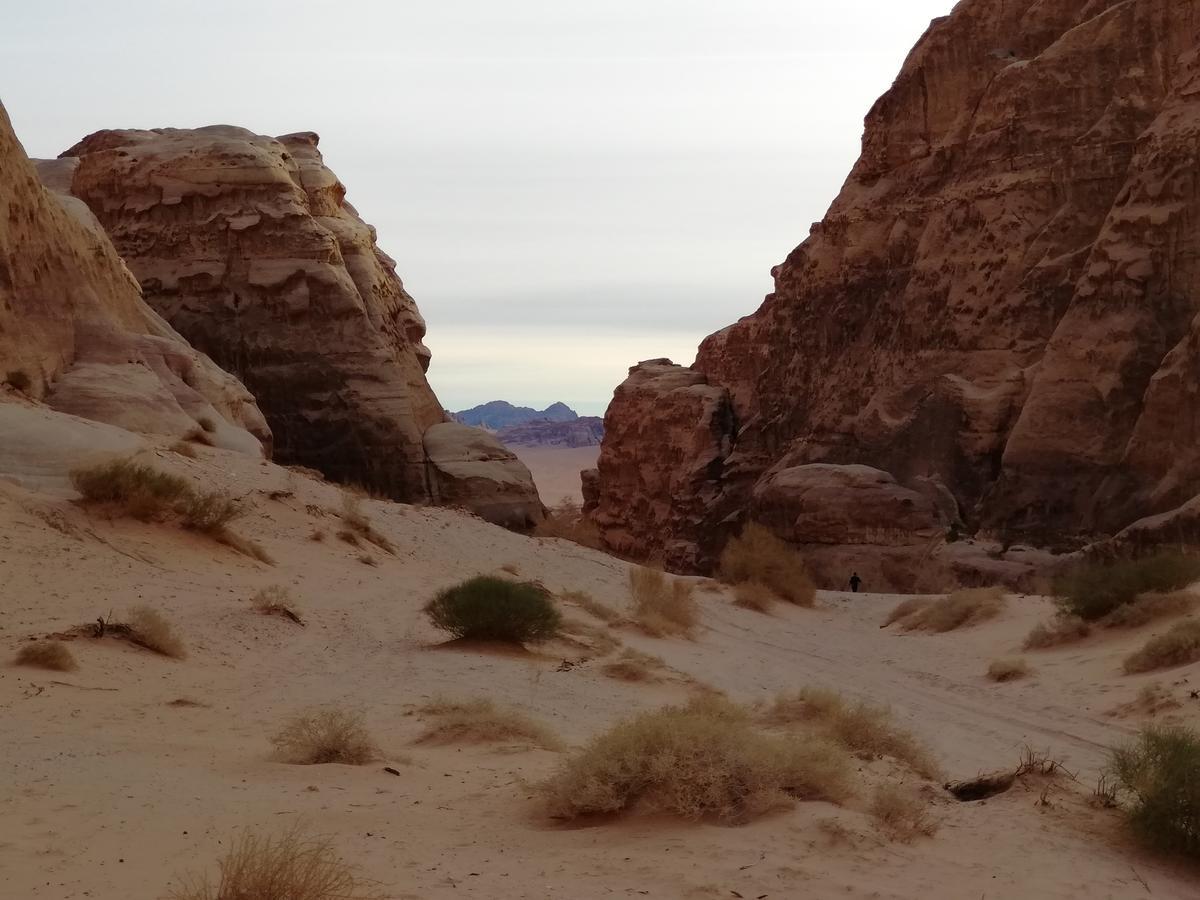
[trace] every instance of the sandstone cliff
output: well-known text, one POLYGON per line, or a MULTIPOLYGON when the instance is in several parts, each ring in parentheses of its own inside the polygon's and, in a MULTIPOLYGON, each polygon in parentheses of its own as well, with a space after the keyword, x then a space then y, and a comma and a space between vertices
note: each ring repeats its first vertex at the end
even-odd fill
POLYGON ((84 205, 46 190, 14 134, 6 113, 0 106, 0 379, 10 386, 0 389, 0 400, 18 400, 18 393, 63 412, 139 432, 179 437, 204 429, 207 442, 259 455, 270 452, 271 434, 252 397, 239 382, 195 350, 143 302, 138 285, 84 205))
POLYGON ((582 416, 570 421, 556 421, 536 420, 503 428, 496 432, 496 437, 507 446, 549 447, 579 448, 599 445, 603 437, 603 421, 600 417, 582 416))
MULTIPOLYGON (((437 483, 446 473, 426 456, 425 433, 447 418, 424 376, 431 357, 423 342, 425 324, 390 260, 376 245, 375 232, 345 200, 345 187, 323 163, 315 133, 300 133, 271 138, 229 125, 203 128, 103 131, 88 136, 61 156, 72 166, 69 188, 95 214, 141 286, 149 303, 190 341, 244 381, 259 402, 274 432, 276 455, 283 462, 308 465, 337 481, 357 483, 394 499, 418 503, 453 494, 456 502, 470 504, 457 488, 437 483)), ((505 489, 489 488, 485 507, 494 511, 500 489, 512 507, 502 517, 507 523, 540 506, 526 469, 508 453, 505 489)), ((494 474, 506 451, 483 434, 472 442, 491 441, 490 463, 479 470, 483 480, 494 474)))
POLYGON ((635 369, 609 410, 593 506, 609 543, 665 552, 675 566, 705 566, 730 528, 749 515, 786 529, 804 521, 802 540, 879 548, 899 543, 941 552, 925 535, 955 527, 1033 539, 1113 533, 1142 516, 1168 510, 1200 492, 1200 266, 1196 172, 1200 170, 1200 11, 1195 3, 1176 0, 962 0, 950 16, 935 21, 907 60, 897 80, 867 115, 862 155, 824 220, 774 273, 775 289, 756 313, 705 340, 692 370, 678 370, 660 388, 646 382, 644 367, 635 369), (918 501, 901 516, 890 501, 864 517, 864 495, 843 491, 818 495, 784 486, 836 477, 827 469, 803 474, 809 466, 870 466, 918 501), (652 417, 666 408, 666 429, 652 417))

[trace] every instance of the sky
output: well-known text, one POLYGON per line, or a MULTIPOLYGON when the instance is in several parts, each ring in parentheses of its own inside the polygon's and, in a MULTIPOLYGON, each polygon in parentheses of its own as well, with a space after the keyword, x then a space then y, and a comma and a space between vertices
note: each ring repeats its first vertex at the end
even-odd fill
POLYGON ((267 135, 316 130, 326 162, 348 188, 347 198, 372 225, 429 324, 430 384, 452 411, 497 398, 540 408, 561 399, 586 414, 600 414, 631 364, 663 356, 688 365, 702 337, 753 312, 772 288, 770 273, 823 216, 858 155, 864 117, 933 17, 949 13, 953 0, 502 0, 287 0, 86 0, 14 4, 0 31, 0 96, 29 155, 50 158, 98 128, 235 124, 267 135))

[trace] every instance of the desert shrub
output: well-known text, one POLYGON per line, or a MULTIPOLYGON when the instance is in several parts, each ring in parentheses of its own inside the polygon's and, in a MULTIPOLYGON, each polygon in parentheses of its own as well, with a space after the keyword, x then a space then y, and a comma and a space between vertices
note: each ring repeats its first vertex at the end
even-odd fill
POLYGON ((851 795, 850 769, 845 751, 828 741, 765 734, 754 729, 743 711, 722 700, 706 698, 682 707, 668 707, 636 716, 601 734, 565 762, 543 788, 552 814, 562 819, 628 810, 666 811, 691 820, 710 816, 739 822, 796 799, 841 802, 851 795))
POLYGON ((227 529, 221 529, 211 535, 214 539, 244 555, 255 559, 267 565, 274 565, 275 561, 268 551, 255 541, 241 536, 227 529))
POLYGON ((190 491, 180 500, 179 511, 185 527, 211 535, 220 535, 227 525, 242 514, 239 504, 234 500, 222 494, 206 492, 200 493, 190 491))
POLYGON ((1150 593, 1140 595, 1130 602, 1119 606, 1102 618, 1098 624, 1110 628, 1137 628, 1163 618, 1185 614, 1191 611, 1200 600, 1200 596, 1186 591, 1173 591, 1166 593, 1150 593))
POLYGON ((1200 736, 1193 730, 1181 727, 1151 727, 1142 731, 1135 741, 1112 752, 1110 768, 1120 794, 1129 798, 1128 815, 1134 831, 1148 846, 1163 851, 1180 852, 1200 858, 1200 736))
POLYGON ((536 722, 518 710, 497 707, 491 699, 452 701, 442 699, 427 705, 419 711, 425 715, 434 717, 437 721, 418 738, 418 742, 435 744, 517 742, 526 743, 552 750, 561 748, 561 742, 544 726, 536 722))
POLYGON ((57 671, 73 671, 79 667, 67 644, 57 640, 41 640, 24 644, 19 650, 15 659, 15 664, 57 671))
POLYGON ((174 510, 178 503, 192 495, 191 487, 184 479, 129 460, 117 460, 71 471, 71 480, 87 504, 109 504, 122 513, 145 520, 162 516, 174 510))
POLYGON ((173 442, 168 448, 172 452, 190 459, 197 459, 198 455, 192 443, 185 440, 173 442))
POLYGON ((297 624, 304 625, 303 621, 296 610, 296 605, 288 589, 280 585, 272 585, 259 590, 251 599, 251 603, 256 611, 263 615, 271 615, 289 619, 297 624))
POLYGON ((561 616, 544 590, 532 584, 488 576, 479 576, 442 591, 424 609, 433 625, 457 638, 518 643, 538 643, 552 638, 559 632, 561 616))
POLYGON ((569 591, 561 595, 562 601, 577 605, 590 615, 606 623, 613 623, 621 618, 620 613, 611 607, 597 600, 587 593, 578 591, 569 591))
POLYGON ((679 579, 669 577, 660 569, 635 566, 629 570, 629 582, 633 603, 633 617, 638 626, 649 635, 656 637, 676 635, 689 636, 699 622, 699 609, 692 594, 691 585, 679 579))
POLYGON ((1004 607, 1004 591, 1000 588, 970 588, 956 591, 944 597, 915 607, 906 615, 889 619, 907 630, 924 630, 943 633, 962 627, 977 624, 996 617, 1004 607))
POLYGON ((1036 625, 1027 636, 1023 644, 1023 649, 1044 649, 1069 643, 1084 639, 1091 634, 1091 626, 1079 616, 1059 614, 1049 621, 1036 625))
POLYGON ((1164 634, 1151 638, 1137 651, 1126 658, 1124 662, 1124 671, 1128 674, 1142 673, 1164 668, 1186 665, 1200 660, 1200 621, 1188 620, 1177 624, 1164 634))
POLYGON ((909 841, 919 836, 931 836, 937 829, 937 825, 929 815, 926 803, 914 792, 888 782, 877 787, 870 804, 869 811, 880 830, 893 840, 909 841))
POLYGON ((1025 677, 1030 673, 1030 669, 1026 661, 1022 659, 999 659, 992 662, 989 666, 986 674, 989 679, 996 682, 1006 682, 1020 679, 1025 677))
POLYGON ((1061 610, 1066 614, 1075 615, 1087 621, 1098 621, 1144 593, 1177 591, 1200 579, 1200 558, 1177 553, 1161 553, 1139 559, 1103 562, 1086 561, 1055 579, 1053 589, 1061 610))
POLYGON ((271 740, 280 759, 285 762, 303 765, 335 763, 353 765, 364 764, 378 758, 378 749, 366 729, 361 712, 331 707, 310 710, 297 715, 287 721, 284 726, 271 740))
POLYGON ((174 658, 183 658, 187 655, 184 643, 177 635, 167 619, 159 612, 148 606, 141 606, 133 609, 130 613, 126 625, 130 641, 162 655, 174 658))
POLYGON ((11 387, 20 392, 27 393, 32 385, 32 381, 29 375, 23 370, 13 370, 7 372, 5 380, 11 387))
POLYGON ((927 749, 910 733, 895 725, 888 709, 864 703, 848 705, 838 693, 824 689, 805 688, 793 694, 780 694, 763 715, 764 722, 776 725, 804 723, 821 728, 828 736, 861 758, 889 757, 905 764, 923 777, 932 778, 938 776, 938 767, 927 749))
POLYGON ((932 604, 933 599, 925 597, 911 597, 906 599, 893 608, 884 621, 882 627, 887 627, 899 621, 909 619, 932 604))
POLYGON ((602 674, 613 679, 634 682, 652 682, 660 680, 660 673, 668 667, 661 658, 628 647, 616 659, 605 664, 601 668, 602 674))
POLYGON ((569 618, 564 618, 561 623, 559 636, 570 641, 597 655, 604 655, 613 651, 621 646, 621 641, 613 635, 609 629, 599 627, 579 619, 569 618))
POLYGON ((167 896, 172 900, 380 900, 381 895, 367 891, 365 882, 358 877, 354 869, 345 863, 326 839, 305 839, 298 830, 293 829, 276 838, 264 837, 246 831, 234 841, 219 864, 219 876, 215 884, 206 876, 189 876, 167 896))
POLYGON ((734 604, 739 607, 759 612, 769 612, 779 598, 772 589, 757 581, 747 581, 736 585, 734 589, 734 604))
POLYGON ((784 600, 803 607, 811 607, 815 601, 816 589, 809 576, 803 558, 793 547, 766 528, 756 523, 748 523, 739 536, 729 539, 720 556, 718 571, 721 580, 733 585, 752 580, 763 584, 784 600))
POLYGON ((184 437, 185 442, 207 446, 213 446, 213 442, 206 431, 200 428, 193 428, 186 433, 184 437))
POLYGON ((360 536, 390 554, 395 554, 396 549, 390 540, 376 530, 362 509, 361 498, 354 493, 344 493, 341 517, 347 529, 338 532, 339 537, 355 546, 359 546, 356 536, 360 536))

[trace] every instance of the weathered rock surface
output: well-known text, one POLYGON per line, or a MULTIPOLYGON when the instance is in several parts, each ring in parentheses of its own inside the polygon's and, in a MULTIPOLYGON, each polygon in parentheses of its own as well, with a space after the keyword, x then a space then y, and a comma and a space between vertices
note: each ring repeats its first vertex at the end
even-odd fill
POLYGON ((303 133, 271 138, 226 125, 191 130, 103 131, 88 136, 62 156, 75 161, 69 189, 92 210, 141 285, 150 304, 192 342, 245 382, 263 409, 275 435, 276 456, 283 462, 305 464, 341 482, 355 482, 398 500, 429 500, 422 438, 426 429, 446 418, 424 375, 430 358, 422 342, 425 324, 394 270, 394 262, 375 246, 375 233, 344 199, 345 188, 323 163, 315 134, 303 133))
POLYGON ((496 432, 496 436, 504 445, 535 447, 559 447, 572 448, 598 446, 603 438, 603 420, 598 417, 578 417, 570 421, 557 422, 545 420, 535 420, 504 428, 496 432))
MULTIPOLYGON (((209 424, 208 442, 259 455, 270 452, 271 434, 252 397, 238 381, 195 350, 144 303, 137 284, 83 203, 56 195, 44 187, 14 134, 6 113, 0 106, 0 379, 57 410, 138 432, 181 437, 209 424)), ((18 440, 16 431, 0 432, 6 442, 18 440)), ((58 173, 53 166, 45 173, 51 182, 58 173)))
POLYGON ((765 474, 779 466, 870 465, 915 490, 920 478, 946 491, 968 528, 1045 540, 1051 535, 1075 534, 1079 542, 1181 504, 1200 491, 1200 189, 1200 6, 1178 0, 1015 0, 961 0, 951 15, 933 22, 890 89, 867 115, 862 155, 825 218, 775 272, 775 289, 756 313, 704 340, 690 378, 730 397, 728 452, 705 452, 709 477, 694 479, 690 433, 706 431, 704 409, 689 423, 678 406, 661 430, 652 404, 622 402, 623 386, 608 413, 595 518, 613 547, 688 545, 697 561, 709 561, 731 523, 752 513, 765 474))
POLYGON ((542 520, 545 514, 529 470, 517 457, 488 432, 453 421, 431 426, 424 434, 424 450, 428 460, 433 501, 441 505, 465 507, 491 522, 515 529, 531 528, 542 520))

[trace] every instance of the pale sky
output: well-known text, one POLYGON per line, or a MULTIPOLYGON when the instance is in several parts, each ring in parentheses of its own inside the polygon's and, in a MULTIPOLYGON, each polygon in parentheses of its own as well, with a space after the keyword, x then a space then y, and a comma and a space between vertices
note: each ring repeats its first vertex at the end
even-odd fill
POLYGON ((286 0, 61 0, 13 5, 0 28, 0 95, 30 156, 53 157, 97 128, 236 124, 264 134, 316 130, 327 163, 348 187, 348 200, 373 224, 429 324, 430 380, 448 410, 496 399, 540 407, 561 399, 585 413, 600 414, 632 363, 661 355, 689 364, 702 337, 754 311, 771 287, 770 272, 822 217, 858 154, 864 116, 933 17, 949 13, 953 0, 456 0, 418 2, 286 0))

